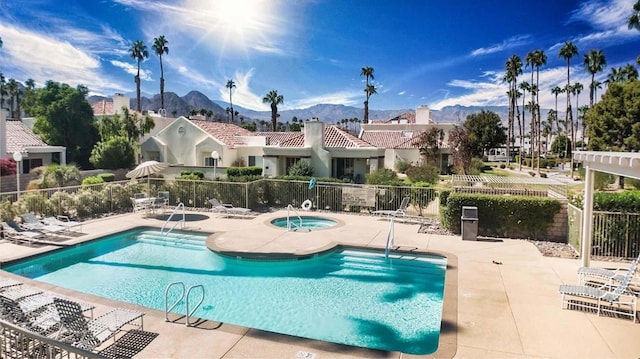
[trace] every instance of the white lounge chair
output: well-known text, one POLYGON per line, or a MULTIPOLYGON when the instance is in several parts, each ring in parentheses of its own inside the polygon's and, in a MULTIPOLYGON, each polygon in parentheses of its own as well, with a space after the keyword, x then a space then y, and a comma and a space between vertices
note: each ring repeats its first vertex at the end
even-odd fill
POLYGON ((28 312, 23 309, 18 301, 6 297, 0 296, 0 304, 2 304, 2 318, 15 324, 40 334, 45 335, 52 334, 59 325, 60 321, 56 311, 50 307, 40 311, 34 311, 28 312))
POLYGON ((405 217, 406 215, 406 210, 408 207, 410 200, 410 196, 409 198, 408 196, 403 198, 401 203, 397 210, 380 210, 374 211, 371 213, 378 215, 382 215, 400 217, 405 217))
POLYGON ((235 207, 231 204, 224 204, 220 202, 215 198, 209 200, 212 206, 212 210, 214 211, 231 214, 248 214, 251 210, 251 209, 239 207, 235 207))
POLYGON ((64 227, 66 232, 70 232, 72 228, 79 227, 79 231, 82 232, 82 222, 79 222, 70 220, 68 216, 60 215, 56 217, 51 216, 43 218, 42 221, 45 224, 59 226, 64 227))
POLYGON ((130 324, 139 319, 140 323, 138 326, 142 331, 143 327, 143 317, 145 313, 133 310, 121 308, 114 309, 94 319, 87 320, 83 314, 81 306, 79 303, 67 299, 55 297, 54 304, 60 318, 61 326, 59 334, 71 338, 73 345, 88 350, 92 350, 103 343, 112 338, 114 339, 114 348, 116 343, 115 336, 125 325, 130 324))
POLYGON ((27 230, 38 232, 49 233, 56 233, 64 231, 66 228, 58 225, 50 224, 46 224, 42 222, 38 219, 34 213, 30 212, 22 215, 21 214, 22 224, 27 230))
POLYGON ((568 307, 578 307, 587 309, 596 310, 598 315, 602 312, 607 312, 625 316, 631 317, 635 323, 637 315, 637 295, 627 289, 634 273, 629 271, 624 277, 618 286, 613 286, 607 282, 600 287, 596 287, 585 285, 570 285, 564 284, 560 286, 559 291, 561 295, 561 309, 566 303, 568 307))
POLYGON ((42 232, 29 231, 24 229, 17 224, 13 221, 8 221, 6 222, 2 222, 2 227, 6 237, 13 240, 16 243, 20 241, 27 241, 31 245, 34 240, 41 239, 45 236, 42 232))
MULTIPOLYGON (((640 260, 640 253, 639 256, 631 262, 628 268, 623 267, 619 267, 615 269, 609 269, 597 267, 582 267, 578 269, 578 279, 580 284, 585 284, 588 282, 593 280, 598 281, 604 281, 612 284, 621 282, 630 271, 634 273, 637 271, 640 260)), ((629 284, 635 287, 640 287, 640 283, 637 281, 637 277, 633 275, 629 284)))

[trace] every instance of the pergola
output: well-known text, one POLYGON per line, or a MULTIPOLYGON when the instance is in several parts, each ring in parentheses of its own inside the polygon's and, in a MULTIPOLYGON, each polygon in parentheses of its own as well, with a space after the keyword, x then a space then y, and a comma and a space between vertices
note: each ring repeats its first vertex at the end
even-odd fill
POLYGON ((574 160, 582 162, 585 170, 584 196, 581 245, 581 256, 582 266, 589 267, 592 245, 593 203, 594 181, 594 171, 614 174, 615 175, 640 179, 640 153, 630 152, 610 152, 588 151, 578 151, 574 153, 574 160))

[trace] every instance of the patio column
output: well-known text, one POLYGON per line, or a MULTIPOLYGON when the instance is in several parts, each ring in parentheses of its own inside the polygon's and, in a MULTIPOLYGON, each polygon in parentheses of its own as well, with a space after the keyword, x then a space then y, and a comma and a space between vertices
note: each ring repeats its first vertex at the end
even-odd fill
POLYGON ((594 175, 595 171, 589 166, 585 166, 585 176, 584 193, 582 219, 581 257, 581 266, 588 267, 590 263, 591 250, 592 246, 592 227, 593 219, 592 215, 593 209, 594 175))

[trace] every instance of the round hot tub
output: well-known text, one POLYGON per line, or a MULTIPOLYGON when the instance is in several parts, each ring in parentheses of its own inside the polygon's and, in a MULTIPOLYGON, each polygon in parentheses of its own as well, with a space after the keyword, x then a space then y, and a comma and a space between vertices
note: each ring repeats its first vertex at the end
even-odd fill
MULTIPOLYGON (((302 216, 300 217, 294 216, 289 217, 291 225, 290 229, 309 229, 307 230, 322 229, 329 228, 337 225, 339 223, 337 221, 332 219, 323 217, 315 216, 302 216)), ((270 223, 275 226, 283 228, 289 228, 287 222, 287 217, 274 218, 270 223)))

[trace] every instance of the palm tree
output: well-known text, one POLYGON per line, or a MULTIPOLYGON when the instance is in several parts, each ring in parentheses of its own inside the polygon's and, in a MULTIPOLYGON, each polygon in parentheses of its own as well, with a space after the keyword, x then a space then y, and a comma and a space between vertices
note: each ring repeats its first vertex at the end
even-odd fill
POLYGON ((155 39, 152 46, 155 52, 155 54, 159 56, 160 66, 161 71, 160 84, 161 106, 163 110, 165 109, 164 96, 164 77, 162 57, 163 54, 168 54, 169 50, 168 45, 167 47, 168 41, 163 34, 155 39))
POLYGON ((142 60, 148 58, 149 54, 146 45, 140 40, 136 40, 130 49, 130 57, 137 61, 137 73, 135 77, 136 88, 137 100, 137 111, 141 112, 140 75, 140 65, 142 60))
POLYGON ((585 70, 591 74, 591 78, 590 91, 589 95, 590 101, 589 107, 593 107, 595 95, 595 74, 603 70, 603 69, 606 64, 606 60, 604 55, 601 50, 595 50, 591 49, 588 54, 584 54, 584 62, 585 70))
POLYGON ((633 6, 633 12, 631 16, 629 17, 628 22, 628 28, 630 29, 634 28, 638 30, 640 30, 640 0, 637 0, 635 4, 633 6))
POLYGON ((370 84, 366 86, 365 91, 364 89, 367 99, 367 100, 365 103, 365 109, 366 119, 367 117, 366 123, 368 123, 368 106, 369 102, 368 100, 372 94, 377 94, 377 90, 375 86, 370 84))
POLYGON ((8 93, 5 85, 6 81, 5 77, 1 72, 0 74, 0 110, 1 112, 4 108, 5 96, 9 94, 8 93))
MULTIPOLYGON (((583 89, 584 88, 582 84, 579 82, 575 82, 571 87, 571 93, 575 96, 576 102, 576 106, 578 112, 579 109, 579 95, 583 89)), ((572 129, 572 144, 575 149, 576 138, 575 133, 576 131, 577 133, 578 124, 578 120, 576 117, 575 128, 575 132, 573 128, 572 129)), ((584 134, 582 134, 583 139, 584 138, 584 134)))
POLYGON ((541 143, 541 119, 539 101, 539 77, 540 67, 546 64, 547 60, 546 54, 541 50, 535 50, 534 53, 534 64, 536 68, 536 100, 535 105, 536 109, 537 129, 537 143, 538 151, 537 164, 538 174, 540 171, 540 165, 541 143))
POLYGON ((509 84, 509 89, 507 92, 509 99, 509 109, 507 135, 507 142, 506 146, 507 154, 507 167, 509 166, 511 150, 510 147, 512 139, 513 126, 515 114, 517 88, 516 88, 518 75, 522 74, 522 61, 518 55, 512 55, 507 61, 505 65, 505 76, 504 80, 509 84))
POLYGON ((602 87, 602 82, 595 80, 595 81, 591 83, 592 89, 593 87, 594 95, 594 102, 597 97, 597 89, 601 89, 602 87))
POLYGON ((283 96, 278 94, 276 90, 271 90, 262 99, 263 103, 269 103, 271 108, 272 130, 274 133, 277 129, 278 105, 284 102, 283 96))
POLYGON ((15 118, 16 96, 19 91, 19 88, 17 83, 15 79, 11 78, 8 82, 7 85, 7 91, 10 97, 9 96, 10 104, 10 112, 11 118, 15 118))
POLYGON ((605 80, 605 83, 609 84, 615 82, 623 82, 624 80, 624 75, 622 67, 611 67, 610 72, 607 76, 607 80, 605 80))
POLYGON ((232 102, 232 89, 236 87, 236 86, 233 80, 228 80, 226 84, 226 88, 230 89, 229 90, 230 105, 231 119, 231 123, 235 122, 234 121, 234 112, 232 102))
POLYGON ((624 66, 622 70, 626 81, 638 80, 638 72, 636 68, 631 64, 629 63, 624 66))
POLYGON ((524 148, 524 131, 526 119, 525 116, 526 104, 525 106, 526 97, 526 93, 531 91, 531 86, 529 82, 523 81, 519 86, 520 90, 522 90, 522 126, 519 128, 520 132, 520 141, 521 149, 519 166, 519 170, 521 170, 522 162, 522 152, 524 148))
POLYGON ((531 111, 531 120, 530 124, 531 128, 530 144, 531 148, 531 162, 532 170, 534 167, 533 160, 534 162, 535 136, 534 131, 536 122, 535 99, 537 88, 534 82, 535 67, 536 59, 536 50, 528 53, 526 57, 526 66, 531 68, 531 86, 530 90, 531 98, 527 108, 531 111))
MULTIPOLYGON (((573 139, 573 121, 571 105, 570 96, 570 61, 572 57, 578 54, 578 49, 571 41, 567 41, 559 51, 559 57, 564 58, 567 63, 567 83, 565 89, 567 92, 567 104, 565 126, 567 125, 571 126, 572 136, 573 139)), ((573 154, 571 157, 571 178, 573 178, 574 169, 573 166, 573 154)), ((568 141, 565 141, 567 147, 568 145, 568 141)), ((568 147, 565 149, 568 150, 568 147)))
POLYGON ((374 68, 372 67, 366 66, 361 68, 361 76, 365 76, 366 83, 365 88, 366 99, 364 103, 364 112, 363 123, 368 124, 368 110, 369 98, 371 94, 376 93, 375 91, 375 87, 373 88, 374 90, 372 93, 369 92, 369 79, 374 80, 374 68))
MULTIPOLYGON (((564 92, 564 91, 561 87, 557 86, 556 86, 551 89, 552 94, 555 96, 555 116, 556 128, 558 135, 560 131, 560 130, 558 122, 558 111, 557 107, 558 103, 558 95, 564 92)), ((551 123, 551 127, 553 127, 553 123, 552 125, 551 123)), ((553 128, 551 129, 553 133, 553 128)))

